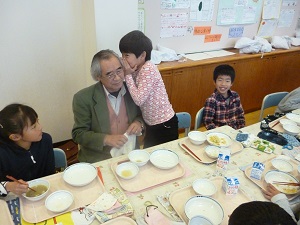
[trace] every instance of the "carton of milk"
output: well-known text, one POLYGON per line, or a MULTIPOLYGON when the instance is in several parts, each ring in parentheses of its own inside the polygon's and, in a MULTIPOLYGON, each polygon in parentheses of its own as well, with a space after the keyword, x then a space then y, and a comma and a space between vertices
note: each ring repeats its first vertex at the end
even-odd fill
POLYGON ((239 185, 240 185, 239 181, 237 177, 224 177, 223 184, 222 182, 222 187, 225 192, 226 195, 233 195, 238 193, 239 185))
POLYGON ((228 149, 221 149, 217 159, 216 168, 216 169, 220 176, 221 174, 222 176, 226 173, 230 158, 230 150, 228 149))
POLYGON ((250 172, 250 177, 255 178, 253 179, 261 180, 263 171, 264 171, 265 167, 266 166, 262 163, 258 162, 254 162, 252 166, 251 173, 250 172))

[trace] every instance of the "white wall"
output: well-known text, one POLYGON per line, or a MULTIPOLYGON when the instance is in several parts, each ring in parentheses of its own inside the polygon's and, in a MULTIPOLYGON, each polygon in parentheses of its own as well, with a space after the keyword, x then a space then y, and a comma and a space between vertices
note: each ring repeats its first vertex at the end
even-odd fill
POLYGON ((0 109, 13 102, 17 102, 29 105, 37 111, 44 131, 51 134, 54 142, 71 139, 71 131, 73 124, 72 102, 73 96, 77 91, 94 83, 89 72, 92 57, 98 50, 110 48, 118 52, 118 43, 120 38, 128 32, 137 28, 137 14, 138 0, 132 0, 28 0, 24 1, 14 0, 0 0, 0 109))
POLYGON ((119 41, 123 36, 129 32, 138 28, 138 16, 137 12, 138 6, 138 0, 94 0, 95 18, 96 24, 97 50, 106 49, 111 49, 120 55, 119 46, 119 41))
POLYGON ((54 142, 65 140, 71 138, 71 129, 73 125, 73 115, 71 106, 74 93, 87 85, 89 77, 89 69, 91 58, 96 50, 95 28, 94 21, 93 0, 53 0, 49 1, 31 0, 22 1, 12 0, 0 0, 0 7, 0 97, 0 109, 13 102, 18 102, 30 105, 36 110, 45 131, 51 134, 54 142))

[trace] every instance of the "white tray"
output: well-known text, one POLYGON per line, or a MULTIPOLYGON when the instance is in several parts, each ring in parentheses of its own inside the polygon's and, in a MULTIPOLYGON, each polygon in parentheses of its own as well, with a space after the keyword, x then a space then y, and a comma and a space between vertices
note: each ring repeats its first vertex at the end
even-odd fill
POLYGON ((112 162, 111 167, 112 171, 120 185, 124 190, 131 192, 136 192, 155 186, 181 177, 185 175, 185 170, 181 163, 178 163, 178 165, 171 169, 161 169, 154 167, 150 161, 149 160, 145 166, 139 167, 139 172, 137 176, 131 179, 127 180, 119 177, 116 173, 116 167, 121 163, 126 162, 123 160, 120 161, 112 162))
MULTIPOLYGON (((229 216, 232 214, 233 210, 239 206, 240 204, 251 201, 245 194, 245 193, 240 190, 242 189, 239 189, 238 193, 234 195, 226 195, 222 188, 223 177, 216 177, 211 179, 214 183, 217 188, 217 192, 212 196, 210 196, 221 204, 224 210, 224 218, 221 224, 222 225, 227 225, 229 216)), ((197 195, 193 189, 192 186, 187 186, 187 187, 177 190, 171 193, 169 198, 170 202, 174 209, 183 221, 184 221, 187 225, 189 220, 188 219, 185 214, 184 209, 185 204, 190 197, 197 195)))
POLYGON ((85 186, 79 187, 75 187, 68 184, 64 181, 62 177, 63 173, 58 173, 48 176, 42 177, 50 182, 50 189, 48 193, 44 198, 40 200, 35 202, 27 200, 22 196, 20 196, 20 202, 21 212, 22 218, 26 221, 30 223, 37 223, 54 217, 60 215, 78 208, 89 204, 96 200, 105 190, 103 185, 98 176, 89 184, 85 186), (69 191, 73 194, 74 198, 74 202, 72 204, 67 210, 60 213, 54 213, 46 209, 45 205, 45 201, 48 195, 58 190, 65 190, 69 191))

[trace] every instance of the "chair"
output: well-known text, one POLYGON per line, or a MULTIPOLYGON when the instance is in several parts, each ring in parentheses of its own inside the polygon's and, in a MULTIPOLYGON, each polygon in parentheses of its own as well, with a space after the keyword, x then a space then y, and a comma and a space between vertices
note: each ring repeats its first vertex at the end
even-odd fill
POLYGON ((63 171, 67 166, 67 161, 65 152, 61 149, 59 148, 55 148, 53 149, 54 153, 55 163, 55 167, 57 171, 63 171))
POLYGON ((279 103, 289 92, 274 92, 276 93, 272 93, 265 96, 262 102, 262 104, 260 112, 259 122, 262 121, 265 109, 273 106, 277 106, 279 103))
POLYGON ((199 129, 202 123, 202 121, 204 108, 203 106, 197 113, 195 119, 195 123, 194 130, 198 130, 198 127, 199 129))
POLYGON ((176 114, 178 118, 178 128, 180 129, 184 128, 185 130, 185 136, 187 136, 190 130, 191 122, 191 115, 187 112, 180 112, 176 113, 176 114))

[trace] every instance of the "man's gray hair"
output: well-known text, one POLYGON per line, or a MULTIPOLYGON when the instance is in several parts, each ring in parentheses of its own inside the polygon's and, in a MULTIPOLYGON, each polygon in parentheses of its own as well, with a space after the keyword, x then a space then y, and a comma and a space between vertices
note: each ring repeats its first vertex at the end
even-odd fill
POLYGON ((90 70, 92 78, 97 81, 99 79, 96 79, 102 75, 102 70, 100 64, 100 62, 104 60, 108 60, 113 57, 116 57, 119 61, 122 66, 121 58, 120 60, 120 58, 117 53, 116 54, 113 50, 105 49, 107 50, 102 50, 95 54, 92 60, 91 66, 90 70))

